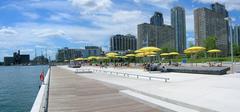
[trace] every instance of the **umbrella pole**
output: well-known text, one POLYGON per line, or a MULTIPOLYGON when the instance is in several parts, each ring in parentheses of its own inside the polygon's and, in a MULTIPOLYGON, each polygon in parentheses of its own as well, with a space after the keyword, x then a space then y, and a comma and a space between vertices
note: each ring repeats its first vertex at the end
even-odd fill
MULTIPOLYGON (((190 59, 194 57, 192 55, 191 53, 190 59)), ((191 62, 191 66, 193 66, 193 62, 191 62)))

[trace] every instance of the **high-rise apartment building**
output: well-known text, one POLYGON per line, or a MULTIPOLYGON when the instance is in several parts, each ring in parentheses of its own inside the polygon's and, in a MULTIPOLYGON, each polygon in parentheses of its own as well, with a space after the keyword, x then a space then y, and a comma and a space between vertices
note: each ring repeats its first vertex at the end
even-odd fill
POLYGON ((99 56, 103 54, 102 48, 97 46, 85 46, 85 50, 83 50, 83 57, 95 56, 99 56))
POLYGON ((72 60, 76 58, 82 57, 83 56, 82 51, 84 50, 80 49, 70 49, 67 47, 66 47, 62 49, 59 49, 56 55, 56 61, 59 62, 64 62, 64 60, 72 60))
POLYGON ((234 26, 234 30, 233 33, 234 31, 233 35, 234 33, 233 38, 233 43, 239 46, 240 46, 240 26, 238 25, 236 26, 234 26))
POLYGON ((224 5, 217 3, 213 3, 215 4, 211 4, 211 8, 213 11, 222 15, 225 17, 228 17, 228 12, 225 7, 224 5))
POLYGON ((195 10, 194 11, 194 19, 195 37, 195 41, 196 45, 200 46, 204 46, 204 40, 209 37, 216 37, 216 44, 217 48, 223 50, 222 55, 228 55, 228 42, 229 44, 228 35, 228 23, 225 19, 226 15, 227 17, 227 13, 224 6, 223 8, 219 3, 216 3, 212 5, 212 9, 204 8, 199 8, 195 10), (226 11, 221 11, 224 10, 226 11))
POLYGON ((67 61, 71 60, 81 57, 86 58, 90 56, 99 56, 103 54, 102 48, 97 46, 85 46, 85 49, 74 49, 66 47, 62 48, 64 49, 59 49, 56 55, 56 61, 59 62, 64 62, 65 60, 69 60, 67 61))
POLYGON ((186 27, 185 16, 185 12, 184 8, 178 6, 171 9, 171 24, 173 28, 174 28, 176 41, 175 40, 176 44, 175 42, 176 49, 178 52, 183 53, 183 52, 186 48, 186 27))
POLYGON ((138 30, 138 35, 137 44, 138 48, 146 47, 149 46, 153 46, 161 48, 166 48, 172 51, 175 51, 175 35, 174 28, 168 25, 160 25, 162 26, 153 25, 146 23, 142 23, 144 24, 139 24, 138 27, 137 32, 138 30))
POLYGON ((162 48, 166 48, 172 51, 174 51, 176 50, 175 45, 176 41, 175 40, 175 34, 174 29, 172 26, 164 24, 162 14, 159 12, 155 12, 153 16, 150 19, 150 24, 148 23, 143 23, 138 25, 137 32, 138 37, 137 41, 137 45, 138 49, 144 47, 148 46, 152 46, 162 48))
POLYGON ((164 22, 162 13, 158 12, 153 13, 155 14, 150 18, 150 24, 153 25, 159 26, 163 25, 164 22))
POLYGON ((114 51, 123 52, 130 50, 136 50, 136 37, 133 35, 129 34, 125 35, 117 34, 118 35, 113 35, 110 39, 110 51, 114 51))

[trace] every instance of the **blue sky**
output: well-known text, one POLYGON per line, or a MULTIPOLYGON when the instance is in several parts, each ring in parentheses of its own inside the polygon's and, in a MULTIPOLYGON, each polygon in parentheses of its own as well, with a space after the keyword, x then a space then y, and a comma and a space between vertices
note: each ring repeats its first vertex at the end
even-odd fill
POLYGON ((2 61, 4 56, 11 56, 13 52, 19 49, 24 53, 29 53, 33 59, 35 49, 37 49, 37 54, 40 55, 42 50, 47 49, 52 58, 55 58, 55 54, 58 49, 66 46, 72 48, 82 48, 86 45, 91 45, 102 46, 104 50, 108 50, 110 36, 116 34, 129 34, 137 35, 137 24, 145 22, 149 22, 149 18, 153 15, 154 11, 163 12, 165 24, 170 24, 170 9, 175 6, 180 6, 184 7, 186 11, 187 31, 187 41, 194 41, 194 31, 193 10, 200 7, 209 7, 212 2, 219 2, 225 4, 235 24, 240 24, 240 0, 0 0, 0 6, 0 61, 2 61))

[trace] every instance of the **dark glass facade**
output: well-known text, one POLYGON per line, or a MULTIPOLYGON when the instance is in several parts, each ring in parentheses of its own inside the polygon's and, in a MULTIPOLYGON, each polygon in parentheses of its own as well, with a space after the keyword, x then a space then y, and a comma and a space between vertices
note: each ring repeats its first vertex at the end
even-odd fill
POLYGON ((153 13, 155 14, 150 18, 150 23, 151 25, 155 25, 159 26, 163 25, 164 22, 162 13, 158 12, 153 13))
POLYGON ((177 6, 179 7, 175 7, 171 9, 171 24, 175 31, 175 35, 176 41, 175 46, 176 44, 176 50, 181 53, 183 53, 183 52, 186 48, 186 27, 185 16, 185 12, 184 8, 177 6))
POLYGON ((113 35, 110 39, 110 51, 119 51, 123 52, 129 50, 136 50, 136 37, 132 35, 128 34, 129 35, 125 35, 117 34, 118 35, 113 35))

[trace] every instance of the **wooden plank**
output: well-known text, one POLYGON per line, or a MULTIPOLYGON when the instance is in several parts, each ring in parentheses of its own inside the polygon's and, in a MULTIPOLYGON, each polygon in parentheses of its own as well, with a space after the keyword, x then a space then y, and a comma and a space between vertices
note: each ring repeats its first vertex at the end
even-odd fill
POLYGON ((135 112, 159 112, 160 110, 147 105, 120 94, 118 89, 110 87, 107 86, 97 81, 78 76, 71 72, 57 67, 53 67, 52 70, 50 83, 49 98, 49 104, 48 111, 51 112, 124 112, 128 111, 135 112))

